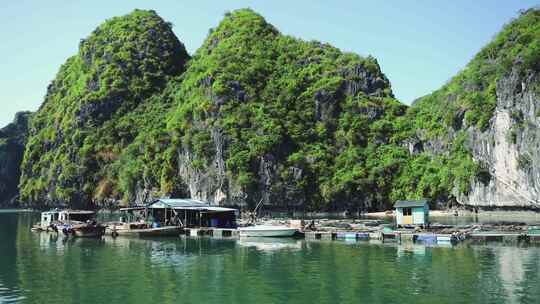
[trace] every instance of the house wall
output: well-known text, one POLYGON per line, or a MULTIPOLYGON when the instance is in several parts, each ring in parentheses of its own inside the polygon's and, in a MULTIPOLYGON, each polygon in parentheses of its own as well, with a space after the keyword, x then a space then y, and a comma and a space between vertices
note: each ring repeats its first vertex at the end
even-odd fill
POLYGON ((414 207, 413 209, 412 207, 413 224, 417 225, 421 225, 425 224, 425 211, 424 207, 414 207))
POLYGON ((404 223, 404 221, 403 208, 396 208, 396 224, 399 225, 409 224, 418 225, 425 225, 429 223, 429 206, 425 205, 427 206, 421 207, 412 207, 412 223, 410 217, 408 218, 407 223, 404 223))
POLYGON ((396 224, 398 225, 402 225, 403 223, 403 212, 402 208, 397 208, 396 211, 396 224))

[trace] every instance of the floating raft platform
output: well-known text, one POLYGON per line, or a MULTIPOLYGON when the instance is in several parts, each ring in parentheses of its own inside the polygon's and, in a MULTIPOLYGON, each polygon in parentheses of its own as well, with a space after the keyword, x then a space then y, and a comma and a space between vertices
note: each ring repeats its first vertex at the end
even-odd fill
MULTIPOLYGON (((345 241, 366 241, 386 243, 388 242, 407 243, 417 243, 429 245, 439 245, 456 244, 463 241, 468 241, 474 243, 501 242, 511 244, 540 244, 540 234, 536 230, 532 231, 515 232, 464 232, 455 234, 426 232, 398 231, 384 230, 377 231, 321 230, 316 231, 300 231, 294 236, 300 238, 304 238, 309 241, 319 240, 324 241, 344 240, 345 241)), ((217 238, 235 238, 239 237, 239 230, 232 228, 223 229, 207 227, 203 228, 185 228, 182 234, 189 237, 207 236, 217 238)))
POLYGON ((307 231, 304 233, 306 240, 343 240, 348 241, 352 240, 359 241, 366 240, 383 242, 385 243, 390 242, 405 243, 403 242, 432 244, 453 244, 462 240, 450 234, 417 233, 405 233, 398 231, 378 231, 366 232, 344 231, 307 231))
POLYGON ((398 237, 394 233, 378 232, 367 232, 345 231, 305 231, 304 233, 306 240, 360 240, 358 241, 367 240, 372 240, 397 241, 398 237))
POLYGON ((236 229, 232 228, 185 228, 184 231, 184 235, 187 236, 193 237, 200 236, 209 236, 217 238, 238 237, 240 232, 236 229))

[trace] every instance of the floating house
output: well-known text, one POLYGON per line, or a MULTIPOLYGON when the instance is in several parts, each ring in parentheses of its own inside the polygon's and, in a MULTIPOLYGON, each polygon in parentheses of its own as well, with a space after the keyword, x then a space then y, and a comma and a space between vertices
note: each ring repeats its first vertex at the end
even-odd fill
POLYGON ((424 199, 420 200, 401 200, 396 202, 394 206, 396 213, 396 223, 398 227, 401 226, 415 225, 418 226, 427 226, 429 223, 429 207, 428 200, 424 199))
POLYGON ((161 226, 181 226, 185 228, 203 227, 226 228, 236 228, 237 209, 212 206, 205 202, 193 199, 158 199, 153 202, 143 207, 125 208, 124 211, 144 211, 144 217, 149 218, 152 222, 157 223, 161 226))
POLYGON ((41 213, 41 217, 40 228, 46 230, 52 224, 60 222, 68 222, 72 221, 85 222, 89 220, 94 220, 97 214, 93 211, 81 210, 71 210, 67 209, 65 210, 56 209, 48 211, 41 213))

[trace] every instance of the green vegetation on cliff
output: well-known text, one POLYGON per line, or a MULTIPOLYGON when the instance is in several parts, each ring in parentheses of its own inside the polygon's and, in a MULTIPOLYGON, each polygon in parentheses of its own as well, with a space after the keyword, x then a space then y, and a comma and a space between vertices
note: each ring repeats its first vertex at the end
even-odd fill
POLYGON ((330 45, 283 35, 262 17, 248 8, 227 14, 191 58, 171 30, 171 26, 152 11, 139 11, 107 21, 81 42, 79 52, 63 65, 48 90, 44 103, 34 118, 22 166, 21 193, 23 202, 32 204, 123 203, 141 202, 160 195, 192 196, 222 204, 254 204, 261 199, 276 206, 315 209, 379 209, 387 207, 396 199, 425 197, 445 201, 460 193, 468 193, 472 179, 483 179, 487 170, 473 160, 468 145, 468 128, 487 129, 495 108, 498 79, 519 65, 521 72, 539 68, 539 11, 530 10, 504 28, 502 32, 472 60, 466 68, 441 89, 418 100, 410 109, 394 99, 389 82, 374 57, 345 53, 330 45))
POLYGON ((468 193, 471 181, 475 179, 482 181, 489 180, 489 170, 483 162, 474 162, 467 141, 467 129, 471 128, 482 132, 487 130, 495 110, 498 93, 498 81, 513 72, 523 75, 540 69, 540 10, 530 9, 508 24, 503 29, 490 43, 481 50, 461 72, 440 89, 427 96, 421 98, 410 107, 405 119, 409 125, 404 130, 414 130, 415 134, 409 136, 417 136, 420 142, 431 144, 440 145, 440 149, 434 148, 421 154, 409 163, 399 178, 400 182, 396 189, 416 189, 416 194, 434 198, 450 198, 453 193, 468 193))
POLYGON ((489 125, 489 120, 493 115, 496 103, 497 80, 511 72, 513 68, 519 69, 520 73, 524 73, 528 70, 540 70, 540 10, 532 9, 522 13, 519 18, 506 25, 500 33, 486 46, 480 51, 466 67, 446 85, 432 94, 418 100, 411 109, 411 117, 415 117, 415 125, 417 129, 428 130, 428 137, 432 137, 446 134, 448 128, 459 129, 463 126, 475 126, 484 131, 489 125))
POLYGON ((88 38, 81 41, 78 54, 68 59, 58 73, 56 78, 49 87, 43 104, 35 116, 22 167, 23 173, 20 185, 23 202, 32 204, 63 203, 87 203, 101 196, 113 197, 117 195, 115 163, 121 156, 124 150, 138 135, 156 127, 161 123, 161 112, 168 110, 166 100, 157 97, 171 79, 181 74, 189 57, 183 46, 171 30, 171 25, 163 21, 155 12, 137 10, 129 15, 113 18, 97 28, 88 38))
POLYGON ((226 168, 225 173, 231 184, 235 185, 252 200, 258 200, 265 192, 270 194, 270 200, 289 205, 299 202, 308 202, 316 206, 339 202, 358 202, 370 199, 379 193, 379 200, 389 201, 383 183, 378 183, 385 166, 371 156, 386 145, 394 129, 394 118, 405 113, 405 107, 392 98, 390 86, 374 58, 344 53, 331 46, 317 42, 308 42, 282 35, 260 16, 249 10, 239 10, 227 16, 216 29, 212 30, 205 43, 192 58, 177 96, 178 107, 169 121, 169 129, 174 133, 173 144, 176 148, 193 154, 191 166, 204 171, 217 160, 216 148, 222 150, 226 168), (260 166, 272 166, 271 172, 260 172, 260 166), (216 137, 222 137, 225 144, 215 146, 216 137), (373 172, 369 165, 381 166, 380 172, 373 172), (294 172, 302 172, 295 177, 294 172))
POLYGON ((14 121, 0 130, 0 207, 15 204, 18 193, 18 182, 21 174, 20 169, 28 133, 29 122, 32 116, 31 112, 20 112, 15 115, 14 121))

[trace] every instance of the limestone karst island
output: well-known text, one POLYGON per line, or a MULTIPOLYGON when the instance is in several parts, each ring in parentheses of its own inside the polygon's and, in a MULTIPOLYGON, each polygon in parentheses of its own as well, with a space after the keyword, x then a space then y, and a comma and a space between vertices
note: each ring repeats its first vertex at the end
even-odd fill
POLYGON ((5 46, 0 47, 3 67, 0 71, 0 267, 0 303, 540 303, 540 8, 534 0, 509 3, 480 2, 373 3, 305 1, 293 2, 143 2, 49 3, 8 1, 0 11, 0 20, 12 20, 0 28, 5 46))

